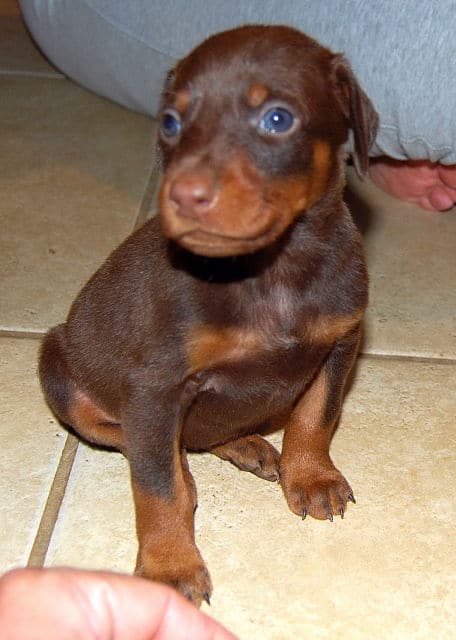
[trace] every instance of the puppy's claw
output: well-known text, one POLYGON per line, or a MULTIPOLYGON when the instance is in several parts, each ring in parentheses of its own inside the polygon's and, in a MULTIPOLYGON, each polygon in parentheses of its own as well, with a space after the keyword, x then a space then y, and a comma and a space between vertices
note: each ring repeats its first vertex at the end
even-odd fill
POLYGON ((352 503, 356 504, 356 501, 354 496, 353 493, 350 493, 348 496, 348 501, 349 499, 352 503))
POLYGON ((304 509, 302 513, 302 520, 305 520, 307 516, 308 510, 307 512, 307 508, 304 508, 304 509))
POLYGON ((333 514, 331 510, 329 509, 327 509, 327 519, 331 520, 329 521, 332 522, 333 522, 333 514))
POLYGON ((203 598, 209 606, 211 606, 210 597, 208 593, 205 593, 203 596, 203 598))
POLYGON ((339 513, 341 517, 341 519, 344 519, 344 509, 345 508, 341 507, 340 506, 339 513))

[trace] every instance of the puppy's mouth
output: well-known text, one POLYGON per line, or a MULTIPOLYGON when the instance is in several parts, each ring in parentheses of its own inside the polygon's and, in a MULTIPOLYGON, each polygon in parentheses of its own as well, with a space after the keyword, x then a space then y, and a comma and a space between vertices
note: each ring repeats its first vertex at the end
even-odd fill
POLYGON ((242 237, 230 235, 219 231, 203 229, 199 227, 188 229, 171 238, 181 246, 195 254, 207 257, 227 257, 245 254, 252 253, 271 244, 280 234, 279 226, 275 221, 271 220, 268 224, 261 229, 251 233, 242 237))

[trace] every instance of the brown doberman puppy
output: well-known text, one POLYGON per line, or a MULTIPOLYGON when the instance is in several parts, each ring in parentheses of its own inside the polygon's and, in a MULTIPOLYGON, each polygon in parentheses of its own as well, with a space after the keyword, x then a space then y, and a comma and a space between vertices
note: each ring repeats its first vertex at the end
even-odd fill
POLYGON ((129 460, 139 543, 136 574, 172 585, 197 605, 211 596, 211 581, 194 539, 195 486, 187 462, 186 451, 210 451, 263 478, 280 482, 290 509, 298 515, 332 520, 334 515, 343 516, 348 501, 354 501, 352 489, 328 456, 330 441, 340 410, 345 381, 357 354, 362 316, 367 302, 368 281, 360 238, 343 200, 345 145, 351 130, 355 165, 360 175, 367 170, 369 150, 377 129, 377 115, 346 62, 297 30, 280 26, 246 26, 210 37, 179 63, 167 78, 158 122, 164 175, 159 198, 159 216, 149 221, 115 250, 74 301, 66 323, 51 330, 44 339, 40 361, 40 377, 48 403, 60 420, 90 442, 120 449, 129 460), (274 427, 284 427, 283 449, 280 455, 260 434, 274 427))

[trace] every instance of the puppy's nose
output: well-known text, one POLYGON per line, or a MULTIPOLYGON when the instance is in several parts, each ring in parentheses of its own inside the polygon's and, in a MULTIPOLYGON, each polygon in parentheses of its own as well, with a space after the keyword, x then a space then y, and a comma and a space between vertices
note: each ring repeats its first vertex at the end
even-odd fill
POLYGON ((210 208, 214 201, 216 194, 216 189, 213 177, 209 173, 200 172, 196 173, 188 173, 178 176, 173 182, 170 189, 169 196, 170 200, 177 206, 177 214, 184 217, 195 218, 199 218, 210 208))

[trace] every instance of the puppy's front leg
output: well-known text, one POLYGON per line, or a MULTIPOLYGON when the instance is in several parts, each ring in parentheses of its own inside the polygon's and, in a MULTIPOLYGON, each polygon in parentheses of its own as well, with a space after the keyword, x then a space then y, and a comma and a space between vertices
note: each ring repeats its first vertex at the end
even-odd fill
POLYGON ((340 413, 345 382, 357 354, 359 341, 359 328, 333 346, 319 371, 298 402, 286 426, 280 463, 280 481, 286 498, 291 511, 305 518, 308 513, 315 518, 332 520, 335 513, 343 517, 348 501, 355 501, 351 487, 334 465, 329 454, 330 443, 336 423, 340 413))
POLYGON ((179 591, 198 607, 204 598, 208 603, 212 590, 211 580, 194 539, 194 513, 196 506, 196 491, 193 479, 189 470, 185 453, 181 448, 182 417, 186 411, 181 388, 163 389, 157 384, 156 375, 150 368, 143 368, 130 376, 122 422, 126 436, 126 451, 130 466, 131 480, 136 516, 136 524, 139 546, 135 573, 143 577, 166 583, 179 591))

